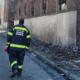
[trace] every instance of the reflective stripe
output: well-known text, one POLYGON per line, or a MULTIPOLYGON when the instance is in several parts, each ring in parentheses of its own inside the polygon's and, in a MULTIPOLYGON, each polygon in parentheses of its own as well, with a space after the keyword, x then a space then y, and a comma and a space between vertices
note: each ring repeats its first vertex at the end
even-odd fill
POLYGON ((12 32, 8 32, 8 35, 12 36, 14 34, 12 32))
POLYGON ((22 65, 19 65, 18 68, 21 69, 23 68, 22 65))
POLYGON ((28 45, 27 47, 26 45, 26 49, 29 49, 28 45))
POLYGON ((27 35, 26 38, 31 38, 31 35, 27 35))
POLYGON ((26 46, 24 45, 14 44, 10 44, 10 47, 22 48, 26 48, 26 46))
POLYGON ((25 28, 21 27, 16 27, 12 29, 15 30, 22 30, 27 32, 29 31, 25 28))
POLYGON ((17 65, 17 61, 15 61, 11 63, 11 67, 13 67, 16 63, 17 65))
POLYGON ((7 45, 11 44, 9 43, 11 42, 7 42, 7 45))
POLYGON ((22 48, 30 49, 29 48, 29 47, 24 45, 14 44, 10 44, 10 47, 22 48))

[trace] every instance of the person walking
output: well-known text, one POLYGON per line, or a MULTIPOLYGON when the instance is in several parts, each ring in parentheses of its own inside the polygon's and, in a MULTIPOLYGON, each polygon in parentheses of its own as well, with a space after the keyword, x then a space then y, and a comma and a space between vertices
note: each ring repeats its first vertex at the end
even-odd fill
POLYGON ((16 76, 16 75, 21 76, 22 72, 23 64, 25 53, 29 48, 31 39, 31 36, 29 31, 25 25, 24 27, 24 20, 22 17, 19 21, 19 24, 12 27, 8 33, 7 36, 7 43, 8 49, 7 50, 9 55, 10 65, 12 69, 11 79, 12 78, 16 76))

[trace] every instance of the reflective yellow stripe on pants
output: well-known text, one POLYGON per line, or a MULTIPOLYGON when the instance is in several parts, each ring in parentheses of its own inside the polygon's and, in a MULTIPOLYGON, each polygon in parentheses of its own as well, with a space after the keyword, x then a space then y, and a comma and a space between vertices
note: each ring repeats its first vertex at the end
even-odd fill
POLYGON ((16 63, 17 65, 17 61, 15 61, 11 63, 11 67, 13 67, 16 63))
POLYGON ((29 47, 24 45, 14 44, 10 44, 10 47, 21 48, 22 48, 25 49, 23 48, 29 49, 29 47))
POLYGON ((18 68, 21 69, 23 68, 22 65, 18 65, 18 68))

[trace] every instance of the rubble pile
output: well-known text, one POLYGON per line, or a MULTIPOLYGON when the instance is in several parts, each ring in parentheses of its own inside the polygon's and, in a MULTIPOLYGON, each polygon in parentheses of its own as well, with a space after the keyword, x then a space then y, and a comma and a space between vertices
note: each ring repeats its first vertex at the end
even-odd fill
MULTIPOLYGON (((63 48, 59 45, 54 45, 50 43, 46 43, 42 41, 32 38, 31 43, 31 49, 34 49, 42 51, 40 52, 45 52, 46 54, 45 53, 46 57, 50 58, 54 60, 70 60, 68 61, 72 60, 76 60, 80 58, 80 56, 79 58, 80 54, 78 54, 78 47, 74 45, 71 45, 67 47, 67 46, 63 48)), ((32 51, 33 50, 31 50, 31 51, 32 51)))

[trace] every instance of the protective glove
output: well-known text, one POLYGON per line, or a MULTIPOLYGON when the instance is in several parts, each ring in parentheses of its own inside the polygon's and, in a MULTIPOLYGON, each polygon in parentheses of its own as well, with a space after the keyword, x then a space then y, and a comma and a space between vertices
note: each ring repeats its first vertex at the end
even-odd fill
POLYGON ((5 46, 5 52, 9 53, 10 47, 9 46, 5 46))
POLYGON ((7 52, 8 46, 5 46, 5 52, 7 52))

